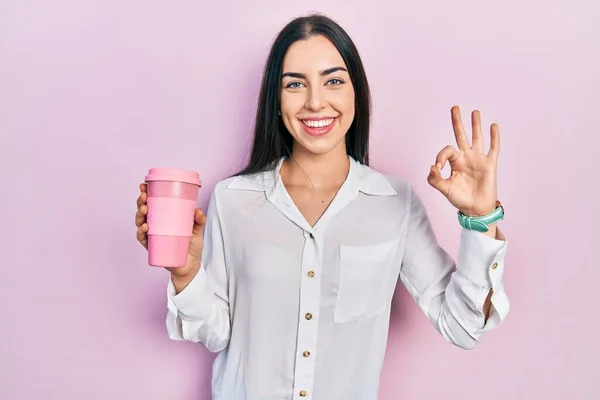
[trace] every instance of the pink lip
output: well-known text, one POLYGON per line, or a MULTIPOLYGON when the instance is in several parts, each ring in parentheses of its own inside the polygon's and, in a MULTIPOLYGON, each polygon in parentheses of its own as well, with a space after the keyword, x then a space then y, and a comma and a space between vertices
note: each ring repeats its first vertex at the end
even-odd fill
POLYGON ((325 127, 309 127, 301 121, 300 122, 305 131, 311 136, 317 137, 326 135, 331 131, 338 120, 338 117, 320 117, 316 118, 307 118, 302 120, 315 121, 326 119, 333 119, 333 122, 329 125, 325 127))

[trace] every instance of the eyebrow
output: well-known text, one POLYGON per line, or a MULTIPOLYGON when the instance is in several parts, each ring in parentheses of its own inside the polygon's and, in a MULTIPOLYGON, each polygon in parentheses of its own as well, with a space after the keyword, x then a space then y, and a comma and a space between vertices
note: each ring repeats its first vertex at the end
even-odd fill
MULTIPOLYGON (((343 71, 348 72, 346 68, 338 66, 339 67, 334 67, 326 69, 320 72, 320 76, 325 76, 333 73, 339 71, 343 71)), ((301 79, 306 79, 306 75, 301 73, 293 72, 286 72, 282 74, 282 78, 287 77, 289 77, 301 79)))

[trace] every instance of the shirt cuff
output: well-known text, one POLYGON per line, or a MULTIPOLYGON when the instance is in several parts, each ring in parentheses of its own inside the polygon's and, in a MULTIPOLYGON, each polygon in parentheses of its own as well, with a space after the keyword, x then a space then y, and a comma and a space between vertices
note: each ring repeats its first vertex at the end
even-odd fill
POLYGON ((506 293, 502 285, 499 285, 494 291, 492 295, 491 301, 492 305, 490 308, 490 312, 489 317, 486 323, 481 332, 485 332, 493 329, 500 325, 506 318, 509 312, 510 308, 510 302, 506 293))
POLYGON ((457 269, 460 274, 469 281, 474 284, 484 288, 495 288, 501 286, 504 269, 504 259, 506 252, 507 242, 504 234, 498 226, 496 232, 496 237, 492 238, 477 231, 461 228, 461 243, 457 265, 457 269))
POLYGON ((195 277, 192 280, 180 293, 176 294, 176 290, 173 281, 169 279, 167 290, 168 304, 168 309, 173 313, 181 317, 182 320, 198 321, 209 317, 212 307, 212 302, 214 299, 214 293, 211 288, 205 269, 201 266, 195 277))

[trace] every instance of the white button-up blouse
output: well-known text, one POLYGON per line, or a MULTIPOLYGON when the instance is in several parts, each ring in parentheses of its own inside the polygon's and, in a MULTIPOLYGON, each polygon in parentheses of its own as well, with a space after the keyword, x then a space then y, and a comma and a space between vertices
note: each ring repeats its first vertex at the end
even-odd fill
POLYGON ((356 400, 376 400, 388 333, 391 301, 398 281, 403 283, 426 317, 447 341, 465 349, 472 348, 484 332, 497 327, 507 315, 509 306, 502 279, 507 241, 499 228, 495 239, 462 227, 459 255, 456 264, 437 242, 424 206, 409 182, 397 177, 384 175, 350 158, 350 172, 332 203, 313 228, 308 224, 285 189, 279 174, 281 160, 273 171, 224 179, 216 185, 208 205, 201 268, 190 284, 177 295, 170 280, 167 289, 167 328, 170 338, 201 343, 212 352, 219 352, 213 366, 212 393, 214 400, 273 400, 277 399, 356 400), (486 323, 482 310, 483 302, 493 289, 491 313, 486 323))

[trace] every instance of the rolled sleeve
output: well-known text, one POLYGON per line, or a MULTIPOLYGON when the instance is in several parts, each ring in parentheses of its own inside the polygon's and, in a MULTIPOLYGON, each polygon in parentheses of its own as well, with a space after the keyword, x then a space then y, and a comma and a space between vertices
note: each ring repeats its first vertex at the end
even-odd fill
POLYGON ((457 270, 468 280, 474 284, 486 288, 494 288, 502 279, 504 268, 504 258, 506 251, 507 242, 504 234, 498 226, 497 229, 496 238, 492 238, 479 232, 461 228, 461 244, 458 257, 457 270))
POLYGON ((497 226, 496 238, 492 238, 479 232, 462 228, 461 235, 461 245, 456 269, 465 280, 458 281, 462 287, 460 291, 464 296, 477 292, 476 305, 478 310, 482 310, 486 298, 492 289, 491 301, 492 305, 487 322, 479 331, 488 331, 498 326, 506 317, 510 308, 510 302, 504 290, 503 280, 505 265, 505 258, 508 242, 503 231, 497 226), (470 290, 466 289, 468 284, 475 286, 470 290), (478 286, 482 290, 476 290, 478 286))
POLYGON ((205 269, 201 267, 196 275, 193 279, 181 292, 177 294, 173 282, 169 278, 167 290, 168 299, 167 299, 169 311, 181 317, 182 319, 190 321, 196 321, 204 319, 210 316, 211 308, 212 310, 214 292, 211 288, 209 282, 205 269))
POLYGON ((166 321, 169 337, 174 340, 183 340, 202 343, 209 351, 216 352, 225 348, 229 342, 231 327, 229 308, 228 277, 226 263, 223 237, 224 233, 218 212, 218 203, 216 194, 219 184, 211 197, 208 208, 206 225, 204 231, 204 245, 201 266, 195 277, 191 281, 180 293, 176 293, 173 282, 170 278, 167 287, 167 307, 168 311, 166 321))
POLYGON ((483 332, 497 327, 505 318, 509 310, 509 302, 503 287, 504 258, 506 253, 507 243, 504 233, 498 227, 495 239, 479 232, 462 228, 459 255, 456 263, 438 243, 423 203, 414 190, 410 190, 408 196, 409 218, 405 249, 400 276, 402 281, 417 303, 444 338, 462 348, 469 349, 474 347, 483 332), (483 305, 492 290, 492 305, 487 322, 483 311, 483 305))

